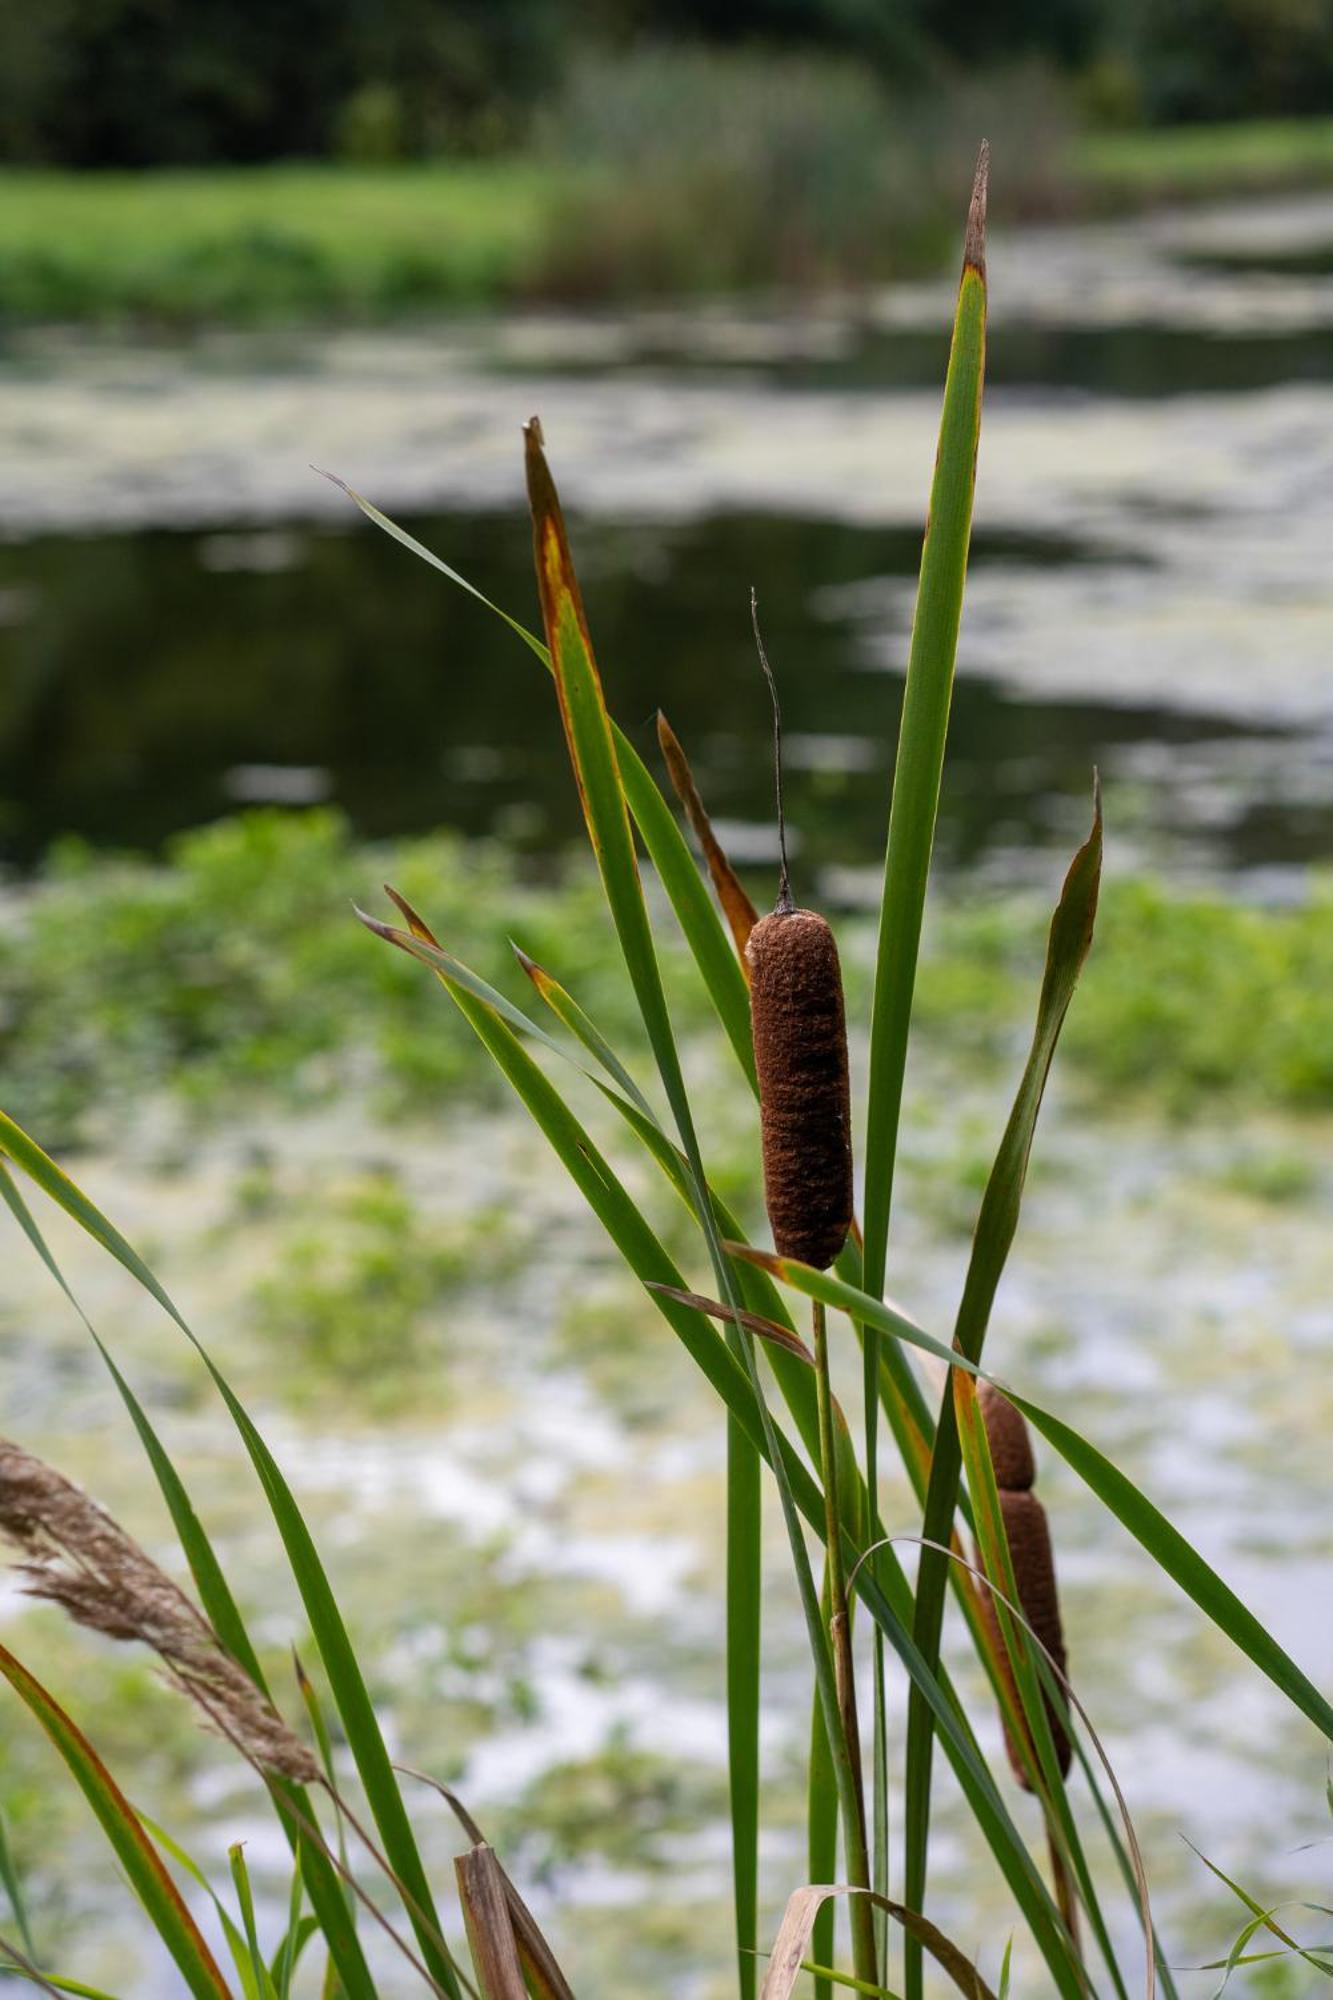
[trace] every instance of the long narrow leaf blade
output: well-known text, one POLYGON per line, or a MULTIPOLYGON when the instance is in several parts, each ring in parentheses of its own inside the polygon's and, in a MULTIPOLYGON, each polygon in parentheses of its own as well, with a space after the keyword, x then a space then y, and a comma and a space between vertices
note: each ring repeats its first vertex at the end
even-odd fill
POLYGON ((903 1080, 922 923, 934 836, 970 538, 985 363, 987 298, 985 230, 989 154, 984 145, 977 164, 922 558, 891 799, 871 1029, 866 1148, 864 1288, 877 1293, 883 1285, 903 1080))
POLYGON ((252 1419, 168 1293, 127 1239, 72 1181, 13 1120, 0 1111, 0 1148, 129 1272, 159 1304, 198 1353, 238 1429, 273 1515, 308 1617, 384 1849, 406 1898, 409 1916, 429 1972, 455 2000, 460 1996, 456 1973, 442 1936, 431 1891, 369 1692, 333 1590, 295 1496, 252 1419))
POLYGON ((7 1649, 0 1645, 0 1673, 25 1703, 59 1753, 92 1808, 140 1902, 195 2000, 233 2000, 229 1986, 136 1814, 84 1734, 55 1699, 7 1649))
MULTIPOLYGON (((1037 1119, 1060 1033, 1091 944, 1101 880, 1102 824, 1100 789, 1095 785, 1092 829, 1071 862, 1052 921, 1031 1049, 983 1196, 955 1328, 955 1346, 968 1360, 979 1364, 996 1291, 1016 1232, 1037 1119)), ((950 1378, 937 1423, 924 1511, 913 1636, 932 1670, 938 1661, 949 1564, 944 1552, 952 1531, 961 1461, 955 1405, 950 1378)), ((904 1898, 911 1909, 921 1909, 927 1871, 933 1730, 930 1713, 914 1691, 908 1709, 904 1814, 906 1845, 904 1898)), ((909 1944, 909 1995, 911 1961, 918 1956, 909 1944)))
MULTIPOLYGON (((243 1619, 211 1543, 177 1469, 136 1394, 75 1296, 1 1156, 0 1194, 92 1339, 139 1436, 197 1587, 205 1613, 224 1646, 268 1697, 269 1689, 243 1619)), ((306 1789, 286 1779, 269 1778, 270 1792, 290 1846, 300 1854, 304 1878, 348 2000, 376 2000, 371 1974, 355 1931, 354 1921, 328 1855, 318 1843, 300 1836, 299 1825, 314 1823, 314 1809, 306 1789)))

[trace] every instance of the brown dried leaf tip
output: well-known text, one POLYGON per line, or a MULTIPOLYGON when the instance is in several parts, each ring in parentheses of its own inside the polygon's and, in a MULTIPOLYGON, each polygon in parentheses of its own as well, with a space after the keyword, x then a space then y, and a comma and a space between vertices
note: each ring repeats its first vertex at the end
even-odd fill
POLYGON ((979 150, 965 234, 964 264, 976 270, 984 282, 986 275, 985 258, 990 150, 988 141, 983 140, 979 150))
MULTIPOLYGON (((1032 1490, 1036 1466, 1026 1420, 991 1383, 982 1383, 978 1399, 996 1479, 1000 1507, 1017 1590, 1018 1605, 1036 1637, 1046 1649, 1060 1677, 1066 1676, 1067 1667, 1052 1546, 1045 1508, 1032 1490)), ((1021 1713, 1012 1666, 1007 1655, 994 1598, 988 1591, 982 1593, 982 1613, 1001 1658, 1015 1708, 1021 1713)), ((1048 1695, 1047 1712, 1060 1773, 1068 1776, 1073 1747, 1048 1695)), ((1030 1792, 1032 1785, 1024 1755, 1005 1718, 1004 1731, 1009 1760, 1020 1785, 1030 1792)), ((1035 1752, 1029 1747, 1027 1761, 1035 1761, 1035 1752)))
POLYGON ((11 1441, 0 1439, 0 1532, 22 1555, 19 1570, 27 1594, 60 1605, 76 1622, 113 1640, 142 1642, 156 1653, 170 1681, 193 1701, 210 1726, 265 1771, 304 1784, 320 1780, 319 1765, 225 1648, 191 1600, 106 1512, 64 1476, 11 1441))
POLYGON ((823 1269, 836 1260, 851 1225, 854 1200, 849 1081, 844 1001, 836 942, 824 917, 807 909, 778 910, 756 923, 745 949, 750 968, 752 1029, 759 1084, 766 1207, 778 1253, 823 1269))

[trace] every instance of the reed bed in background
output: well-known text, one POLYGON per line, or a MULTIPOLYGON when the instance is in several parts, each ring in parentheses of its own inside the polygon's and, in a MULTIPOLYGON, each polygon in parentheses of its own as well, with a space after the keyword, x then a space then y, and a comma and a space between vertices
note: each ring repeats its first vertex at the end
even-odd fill
MULTIPOLYGON (((498 611, 551 679, 610 920, 622 953, 642 1033, 619 1049, 575 991, 579 970, 517 954, 535 1014, 458 958, 400 891, 389 891, 398 921, 366 914, 368 928, 433 972, 661 1315, 720 1398, 727 1432, 726 1651, 737 1993, 783 2000, 806 1978, 822 2000, 845 1988, 922 2000, 928 1966, 969 2000, 990 2000, 1014 1978, 1069 1999, 1175 1989, 1153 1927, 1147 1881, 1125 1802, 1066 1675, 1048 1529, 1032 1489, 1034 1433, 1324 1741, 1333 1744, 1333 1708, 1201 1555, 1085 1435, 1013 1384, 992 1386, 991 1308, 1014 1239, 1042 1095, 1092 937, 1102 873, 1101 803, 1067 873, 1050 925, 1031 1045, 982 1198, 952 1338, 929 1332, 887 1296, 898 1131, 967 559, 985 363, 985 153, 973 191, 892 791, 863 1131, 864 1194, 854 1218, 844 1016, 835 940, 823 917, 794 908, 784 874, 774 914, 759 920, 728 864, 669 722, 659 731, 670 779, 706 857, 715 905, 665 792, 611 717, 539 424, 527 427, 526 458, 544 639, 498 611), (808 1882, 760 1883, 761 1517, 766 1493, 780 1508, 809 1643, 812 1687, 808 1882), (708 1178, 642 882, 643 847, 758 1116, 774 1249, 753 1245, 708 1178), (937 1744, 1013 1905, 1016 1933, 965 1951, 928 1912, 937 1744), (991 1771, 942 1655, 949 1589, 996 1696, 1019 1782, 1037 1798, 1044 1841, 1034 1848, 1014 1814, 1009 1778, 991 1771), (681 1269, 576 1109, 590 1085, 697 1226, 695 1257, 681 1269), (881 1516, 881 1461, 893 1452, 922 1513, 914 1580, 881 1516), (859 1346, 865 1387, 857 1437, 830 1389, 830 1346, 859 1346), (909 1689, 903 1804, 890 1813, 886 1707, 894 1684, 909 1689), (1127 1896, 1142 1931, 1142 1953, 1122 1963, 1105 1906, 1127 1896), (776 1942, 760 1934, 761 1901, 789 1897, 776 1942), (843 1967, 832 1912, 847 1902, 853 1972, 843 1967), (1111 1866, 1103 1881, 1084 1841, 1093 1826, 1111 1866), (635 1079, 645 1052, 657 1076, 650 1091, 635 1079)), ((422 1859, 410 1774, 392 1762, 354 1637, 294 1492, 251 1415, 163 1285, 120 1231, 17 1123, 0 1113, 0 1193, 32 1248, 75 1304, 23 1188, 39 1189, 137 1281, 199 1356, 260 1484, 318 1651, 331 1714, 298 1668, 309 1746, 282 1719, 224 1567, 148 1408, 86 1320, 173 1521, 198 1609, 89 1500, 17 1447, 0 1447, 0 1521, 26 1563, 29 1583, 99 1632, 144 1642, 256 1768, 293 1857, 287 1919, 280 1936, 261 1941, 243 1854, 234 1852, 229 1885, 210 1884, 171 1838, 136 1812, 80 1727, 14 1657, 0 1648, 0 1672, 52 1741, 98 1817, 134 1893, 192 1996, 285 2000, 308 1975, 350 2000, 403 1991, 509 2000, 571 1993, 527 1906, 460 1800, 459 1918, 445 1913, 422 1859), (395 1953, 388 1984, 372 1972, 365 1941, 372 1929, 395 1953), (335 1787, 328 1747, 336 1724, 352 1769, 335 1787)), ((21 1935, 0 1943, 14 1974, 45 1991, 89 1991, 36 1958, 8 1861, 3 1870, 21 1935)), ((464 590, 466 581, 359 498, 367 516, 464 590)), ((1330 1969, 1260 1910, 1280 1949, 1330 1969)), ((893 1268, 894 1294, 911 1294, 911 1271, 893 1268)))

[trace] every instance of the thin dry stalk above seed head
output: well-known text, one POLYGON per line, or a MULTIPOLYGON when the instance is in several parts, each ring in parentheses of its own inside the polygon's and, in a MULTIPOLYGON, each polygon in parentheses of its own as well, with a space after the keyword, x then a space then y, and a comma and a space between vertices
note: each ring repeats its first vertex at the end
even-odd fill
POLYGON ((320 1781, 317 1762, 220 1642, 209 1623, 184 1592, 98 1504, 63 1475, 10 1440, 0 1439, 0 1533, 21 1555, 18 1567, 26 1594, 59 1605, 77 1623, 110 1639, 144 1643, 156 1654, 171 1682, 191 1699, 208 1724, 264 1771, 302 1784, 320 1781))
POLYGON ((794 906, 790 887, 782 796, 781 719, 776 685, 760 632, 756 596, 751 592, 751 610, 755 642, 773 706, 775 784, 781 859, 781 881, 775 910, 752 926, 745 949, 750 981, 753 1043, 760 1099, 765 1201, 777 1252, 822 1269, 835 1262, 853 1221, 854 1198, 849 1079, 845 1011, 839 957, 831 929, 820 913, 794 906))

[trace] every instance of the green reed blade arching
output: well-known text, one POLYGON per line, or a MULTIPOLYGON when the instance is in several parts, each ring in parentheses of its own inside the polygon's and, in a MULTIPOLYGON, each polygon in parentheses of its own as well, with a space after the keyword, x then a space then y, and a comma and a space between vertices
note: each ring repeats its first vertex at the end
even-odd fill
MULTIPOLYGON (((540 427, 534 419, 525 432, 527 480, 532 513, 538 589, 560 711, 586 823, 605 894, 647 1035, 691 1174, 700 1222, 710 1241, 718 1282, 725 1287, 728 1273, 720 1251, 690 1107, 660 975, 612 732, 558 498, 544 455, 540 427)), ((758 1888, 761 1485, 755 1449, 733 1423, 727 1430, 727 1689, 734 1888, 739 1980, 743 2000, 754 1992, 758 1888)))
POLYGON ((429 1972, 454 2000, 461 2000, 454 1962, 443 1940, 431 1891, 369 1692, 336 1599, 305 1519, 283 1474, 245 1408, 167 1292, 132 1246, 77 1185, 5 1114, 0 1111, 0 1149, 133 1276, 166 1313, 199 1355, 242 1438, 280 1535, 315 1638, 385 1853, 401 1886, 410 1921, 429 1972))
POLYGON ((559 981, 514 943, 513 948, 522 969, 548 1007, 590 1052, 629 1100, 647 1117, 654 1118, 651 1107, 610 1044, 582 1007, 559 981))
MULTIPOLYGON (((640 754, 614 721, 611 727, 625 798, 690 949, 719 1020, 752 1091, 757 1091, 750 1031, 748 992, 737 958, 677 822, 640 754)), ((347 495, 367 519, 498 617, 551 672, 549 648, 528 628, 488 598, 458 572, 334 474, 323 475, 347 495)))
MULTIPOLYGON (((436 966, 447 989, 538 1124, 595 1213, 709 1381, 770 1463, 774 1435, 788 1489, 807 1522, 819 1533, 823 1526, 823 1501, 817 1484, 781 1433, 770 1433, 746 1373, 697 1312, 681 1306, 671 1293, 684 1289, 673 1263, 591 1139, 501 1014, 436 966)), ((961 1711, 942 1676, 932 1690, 942 1708, 945 1746, 962 1788, 1066 2000, 1079 2000, 1080 1991, 1061 1953, 1050 1899, 981 1762, 961 1711)), ((870 1600, 878 1620, 895 1626, 894 1644, 916 1672, 922 1670, 909 1640, 913 1601, 900 1565, 889 1550, 882 1577, 889 1596, 877 1588, 870 1600)), ((948 1359, 949 1350, 901 1316, 894 1322, 920 1345, 948 1359)), ((761 1265, 774 1260, 745 1246, 728 1244, 761 1265)), ((849 1560, 858 1554, 858 1542, 848 1535, 849 1560)))
POLYGON ((35 1951, 24 1893, 14 1861, 7 1823, 4 1813, 0 1810, 0 1885, 4 1889, 12 1915, 18 1927, 20 1940, 26 1954, 31 1958, 35 1955, 35 1951))
POLYGON ((137 1816, 148 1834, 211 1903, 232 1957, 246 2000, 272 2000, 272 1996, 261 1989, 250 1945, 220 1897, 198 1864, 183 1846, 158 1823, 142 1810, 137 1810, 137 1816))
POLYGON ((1139 1487, 1080 1433, 1051 1412, 925 1332, 902 1313, 829 1273, 750 1250, 776 1278, 808 1298, 815 1298, 853 1318, 873 1321, 886 1337, 903 1340, 999 1388, 1162 1569, 1197 1604, 1211 1623, 1256 1665, 1331 1745, 1333 1741, 1333 1708, 1259 1620, 1139 1487))
MULTIPOLYGON (((215 1552, 174 1463, 130 1385, 74 1294, 3 1160, 4 1142, 0 1135, 0 1194, 91 1338, 132 1421, 157 1482, 199 1593, 203 1609, 225 1649, 242 1665, 264 1695, 270 1693, 250 1637, 215 1552)), ((266 1781, 289 1845, 300 1855, 305 1882, 348 2000, 376 2000, 372 1977, 356 1932, 354 1916, 328 1854, 313 1841, 301 1838, 300 1825, 314 1823, 314 1807, 305 1788, 287 1779, 269 1775, 266 1781)))
POLYGON ((7 1649, 0 1645, 0 1673, 38 1721, 86 1797, 151 1924, 176 1965, 193 2000, 233 2000, 232 1991, 132 1807, 86 1737, 51 1694, 7 1649))
POLYGON ((864 1250, 866 1290, 878 1291, 883 1283, 904 1074, 921 929, 934 836, 970 538, 985 361, 987 293, 984 250, 989 149, 983 146, 976 170, 920 573, 891 798, 872 1015, 867 1115, 864 1250))
MULTIPOLYGON (((922 556, 890 805, 870 1036, 865 1153, 863 1284, 873 1294, 883 1291, 902 1098, 917 962, 937 814, 970 537, 985 364, 987 293, 984 252, 989 151, 983 143, 976 169, 922 556)), ((867 1480, 873 1493, 878 1484, 879 1342, 873 1327, 862 1328, 867 1480)), ((884 1716, 882 1667, 877 1660, 875 1728, 876 1824, 883 1821, 884 1716)), ((909 1933, 904 1944, 908 2000, 920 2000, 921 1952, 909 1933)), ((919 1866, 909 1814, 907 1903, 916 1908, 913 1884, 919 1866)), ((877 1875, 883 1877, 887 1859, 877 1856, 877 1875)))
MULTIPOLYGON (((686 1158, 665 1132, 636 1089, 634 1099, 621 1093, 629 1075, 584 1008, 541 967, 528 972, 538 992, 570 1027, 616 1083, 613 1088, 582 1063, 572 1051, 549 1036, 521 1010, 441 945, 420 915, 395 890, 388 891, 411 927, 405 932, 359 911, 361 921, 378 936, 397 946, 433 971, 447 992, 459 987, 489 1008, 512 1029, 557 1054, 597 1087, 650 1155, 697 1224, 698 1217, 694 1188, 686 1158)), ((774 1372, 809 1453, 817 1454, 818 1433, 813 1386, 805 1370, 779 1353, 770 1356, 774 1372)), ((784 1301, 768 1275, 753 1265, 737 1272, 744 1307, 792 1325, 784 1301)), ((730 1240, 741 1235, 735 1218, 714 1191, 708 1189, 717 1229, 730 1240)), ((858 1468, 849 1467, 857 1476, 847 1485, 848 1521, 858 1521, 865 1502, 858 1468)))
MULTIPOLYGON (((1046 1694, 1047 1667, 1007 1608, 1023 1602, 1010 1552, 986 1430, 980 1413, 973 1376, 953 1370, 951 1380, 961 1451, 973 1497, 978 1542, 984 1569, 998 1589, 993 1603, 1009 1672, 998 1675, 1002 1714, 1013 1741, 1018 1745, 1043 1808, 1051 1838, 1064 1866, 1072 1871, 1090 1925, 1119 2000, 1130 2000, 1074 1816, 1071 1811, 1054 1739, 1051 1701, 1071 1743, 1076 1738, 1062 1689, 1046 1694), (1011 1689, 1017 1696, 1018 1714, 1012 1713, 1011 1689)), ((1140 1907, 1146 1941, 1152 1937, 1152 1925, 1145 1884, 1135 1903, 1140 1907)), ((1156 1972, 1149 1946, 1147 1985, 1151 1993, 1156 1972)))
MULTIPOLYGON (((1071 863, 1050 928, 1045 967, 1031 1049, 982 1199, 955 1327, 955 1346, 973 1363, 980 1361, 994 1297, 1016 1232, 1035 1126, 1060 1033, 1092 939, 1101 876, 1102 824, 1100 789, 1095 785, 1092 831, 1071 863)), ((951 1385, 946 1391, 936 1429, 924 1511, 913 1637, 932 1667, 938 1659, 949 1562, 942 1552, 952 1530, 961 1461, 951 1385)), ((908 1707, 904 1814, 906 1842, 904 1898, 910 1908, 920 1909, 925 1888, 930 1815, 932 1725, 922 1701, 913 1694, 908 1707)))
POLYGON ((252 1886, 244 1856, 244 1844, 234 1843, 229 1850, 230 1867, 244 1926, 245 1942, 254 1974, 255 2000, 277 2000, 276 1988, 260 1949, 252 1886))

